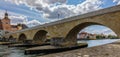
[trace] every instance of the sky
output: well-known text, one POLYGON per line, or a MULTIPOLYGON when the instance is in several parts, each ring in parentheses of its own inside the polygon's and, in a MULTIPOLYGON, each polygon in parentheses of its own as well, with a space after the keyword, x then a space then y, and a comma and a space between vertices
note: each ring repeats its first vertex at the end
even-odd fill
MULTIPOLYGON (((0 0, 0 19, 2 19, 6 10, 7 10, 8 14, 9 14, 9 18, 12 20, 11 23, 12 24, 14 25, 19 23, 23 23, 29 26, 29 27, 33 27, 41 24, 52 22, 66 18, 68 18, 74 16, 79 15, 93 11, 99 10, 105 8, 107 8, 113 6, 118 5, 120 4, 120 0, 0 0), (59 19, 58 17, 59 14, 59 19)), ((84 29, 83 31, 92 32, 96 33, 99 32, 94 29, 100 30, 101 29, 103 30, 102 33, 104 32, 105 33, 114 34, 116 33, 110 32, 112 31, 108 28, 103 26, 91 26, 89 27, 84 29)))

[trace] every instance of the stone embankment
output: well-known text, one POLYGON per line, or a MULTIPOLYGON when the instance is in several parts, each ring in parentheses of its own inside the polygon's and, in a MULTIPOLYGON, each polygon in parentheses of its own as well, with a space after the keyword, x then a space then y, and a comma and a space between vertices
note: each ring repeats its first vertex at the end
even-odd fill
POLYGON ((118 41, 116 42, 104 45, 92 47, 88 48, 78 49, 70 51, 58 53, 51 54, 40 56, 37 57, 120 57, 120 41, 118 41))

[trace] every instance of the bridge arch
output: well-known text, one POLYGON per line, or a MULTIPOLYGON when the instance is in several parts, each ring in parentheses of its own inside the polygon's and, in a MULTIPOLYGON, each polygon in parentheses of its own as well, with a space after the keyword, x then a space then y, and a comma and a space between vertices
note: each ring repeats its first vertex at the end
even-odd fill
POLYGON ((33 38, 34 43, 42 43, 46 40, 47 36, 47 34, 48 32, 44 30, 40 30, 36 32, 33 38))
POLYGON ((19 35, 18 41, 23 42, 26 40, 27 40, 27 38, 25 34, 23 33, 19 35))
POLYGON ((16 37, 15 39, 11 34, 8 39, 9 42, 15 42, 16 41, 16 37))
POLYGON ((78 43, 77 42, 77 34, 83 29, 89 26, 94 25, 99 25, 107 27, 114 31, 116 35, 116 31, 115 31, 109 26, 108 25, 95 22, 84 22, 82 23, 81 23, 73 27, 68 33, 65 38, 65 41, 68 41, 73 43, 74 44, 78 43))
POLYGON ((9 37, 9 39, 14 38, 11 34, 9 37))
POLYGON ((7 39, 8 38, 4 37, 3 36, 2 41, 7 41, 7 39))
POLYGON ((9 41, 13 39, 14 38, 11 34, 8 39, 9 41))

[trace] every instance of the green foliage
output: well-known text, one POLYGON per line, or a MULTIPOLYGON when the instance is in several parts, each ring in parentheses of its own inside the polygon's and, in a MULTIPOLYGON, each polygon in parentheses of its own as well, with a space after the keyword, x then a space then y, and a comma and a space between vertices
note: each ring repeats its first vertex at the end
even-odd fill
POLYGON ((118 39, 118 37, 113 35, 104 36, 102 35, 98 35, 97 34, 96 39, 107 39, 105 38, 110 39, 118 39))
POLYGON ((113 39, 118 39, 118 37, 113 35, 108 35, 108 38, 113 39))
POLYGON ((97 35, 96 38, 97 39, 103 39, 101 35, 97 35))

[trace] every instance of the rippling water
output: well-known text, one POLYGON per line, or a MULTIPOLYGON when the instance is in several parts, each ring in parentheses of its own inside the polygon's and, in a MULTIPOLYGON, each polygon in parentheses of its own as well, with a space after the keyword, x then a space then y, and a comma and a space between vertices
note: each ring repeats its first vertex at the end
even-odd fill
POLYGON ((24 49, 26 48, 9 48, 6 46, 2 46, 1 44, 0 49, 0 57, 36 57, 36 55, 24 55, 24 49))
MULTIPOLYGON (((24 49, 27 49, 25 48, 14 48, 16 47, 8 48, 8 47, 4 45, 5 46, 1 45, 0 46, 0 57, 36 57, 38 55, 24 55, 24 49)), ((113 42, 118 40, 120 39, 107 39, 103 40, 92 40, 82 41, 78 41, 78 43, 83 42, 87 42, 88 43, 88 47, 91 47, 105 44, 113 42)))

